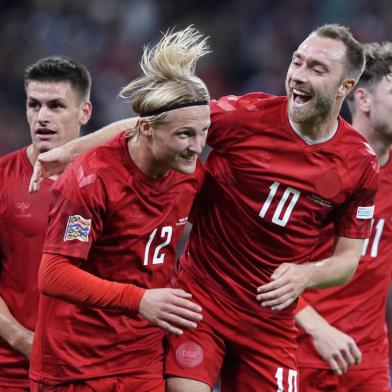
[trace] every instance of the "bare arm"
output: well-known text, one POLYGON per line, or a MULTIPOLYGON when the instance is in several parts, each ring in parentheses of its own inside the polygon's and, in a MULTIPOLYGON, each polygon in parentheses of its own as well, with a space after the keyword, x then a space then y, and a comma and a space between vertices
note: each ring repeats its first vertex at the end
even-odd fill
POLYGON ((62 146, 53 149, 45 153, 39 155, 35 164, 29 187, 29 192, 35 192, 39 189, 39 185, 42 178, 54 176, 62 172, 69 163, 83 152, 106 142, 124 130, 134 128, 137 122, 137 117, 134 118, 124 119, 110 124, 92 133, 77 139, 71 141, 62 146))
POLYGON ((346 334, 333 326, 316 311, 313 307, 309 305, 297 313, 295 317, 297 325, 303 329, 306 333, 312 337, 314 346, 320 356, 327 362, 330 367, 336 374, 341 375, 346 372, 349 367, 355 364, 359 364, 362 358, 362 354, 355 341, 352 337, 346 334))
POLYGON ((269 307, 273 310, 280 310, 285 308, 294 302, 303 291, 308 288, 325 288, 340 285, 348 282, 356 270, 359 260, 362 248, 363 240, 344 237, 338 237, 334 254, 330 258, 315 262, 311 262, 299 265, 290 263, 283 263, 274 271, 271 277, 273 281, 259 287, 258 286, 256 299, 260 302, 262 306, 269 307))
POLYGON ((31 349, 34 333, 26 328, 17 321, 10 312, 8 307, 4 300, 0 296, 0 334, 3 339, 7 341, 10 346, 28 357, 31 353, 31 349))

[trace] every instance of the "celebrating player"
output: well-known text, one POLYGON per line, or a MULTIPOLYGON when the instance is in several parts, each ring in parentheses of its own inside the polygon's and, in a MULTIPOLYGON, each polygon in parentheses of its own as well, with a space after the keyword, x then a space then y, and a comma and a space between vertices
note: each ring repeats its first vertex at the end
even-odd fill
MULTIPOLYGON (((248 94, 242 97, 230 96, 211 101, 211 126, 207 142, 214 148, 206 163, 206 179, 195 209, 194 224, 185 254, 180 263, 176 286, 192 293, 194 299, 203 306, 203 319, 195 330, 186 330, 182 336, 171 336, 166 369, 169 390, 173 392, 210 391, 220 372, 223 391, 295 391, 297 387, 296 334, 293 311, 298 297, 306 288, 331 286, 346 283, 356 269, 364 238, 368 238, 373 214, 375 193, 378 187, 378 160, 365 139, 339 116, 342 102, 354 87, 364 69, 364 56, 362 47, 345 26, 325 25, 312 32, 294 53, 286 78, 287 97, 277 97, 261 93, 248 94), (332 221, 338 241, 334 254, 325 260, 310 262, 320 231, 332 221)), ((110 130, 106 129, 98 134, 41 157, 32 182, 32 188, 36 187, 40 171, 67 160, 85 148, 112 134, 110 130)))
POLYGON ((187 221, 192 202, 202 183, 203 171, 197 159, 204 146, 210 122, 209 113, 209 94, 205 84, 193 73, 197 60, 207 52, 206 40, 191 27, 182 31, 165 35, 157 46, 145 49, 141 64, 144 75, 133 81, 122 90, 122 95, 131 98, 133 110, 141 116, 133 128, 122 133, 112 141, 81 156, 62 176, 54 187, 47 238, 39 274, 39 287, 42 293, 36 335, 34 339, 30 373, 33 391, 52 391, 54 387, 69 391, 166 391, 163 373, 163 341, 164 331, 181 334, 183 328, 194 328, 201 318, 199 306, 190 301, 190 295, 182 290, 167 288, 175 259, 175 246, 187 221))
POLYGON ((37 274, 47 227, 49 200, 49 190, 53 183, 51 179, 44 180, 39 194, 28 194, 27 189, 37 156, 42 153, 78 137, 81 125, 86 124, 91 114, 90 92, 91 80, 89 73, 84 66, 68 58, 53 56, 39 60, 26 68, 24 81, 27 99, 26 104, 26 113, 32 140, 32 144, 4 156, 0 160, 0 220, 2 228, 0 238, 0 258, 1 262, 0 287, 0 387, 1 391, 29 391, 28 371, 30 354, 37 317, 39 295, 37 285, 37 274))
MULTIPOLYGON (((347 285, 320 291, 316 290, 307 291, 303 294, 304 302, 298 310, 296 321, 303 329, 299 339, 298 361, 300 368, 301 391, 330 391, 365 392, 369 391, 390 392, 388 352, 388 340, 386 332, 385 311, 386 297, 391 278, 392 266, 392 203, 390 196, 392 189, 392 164, 390 156, 390 149, 392 142, 392 42, 378 44, 366 44, 366 67, 357 86, 348 99, 349 107, 353 117, 353 126, 365 136, 377 154, 381 164, 380 179, 380 189, 377 195, 375 212, 370 239, 365 242, 359 266, 352 280, 347 285)), ((319 252, 331 253, 333 247, 332 240, 326 240, 321 244, 319 252)), ((328 238, 329 230, 322 238, 328 238)))

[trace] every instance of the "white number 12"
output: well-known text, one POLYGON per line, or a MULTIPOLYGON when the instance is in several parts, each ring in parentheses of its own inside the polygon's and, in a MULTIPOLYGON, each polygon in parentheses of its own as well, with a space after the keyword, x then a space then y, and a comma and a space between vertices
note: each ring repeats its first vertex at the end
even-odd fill
MULTIPOLYGON (((162 238, 167 237, 164 241, 156 247, 152 259, 152 264, 159 264, 164 263, 165 253, 159 254, 162 248, 166 246, 170 243, 172 236, 172 226, 166 226, 161 229, 161 233, 160 237, 162 238)), ((146 246, 144 256, 144 261, 143 265, 148 265, 150 248, 153 241, 157 232, 158 228, 155 228, 150 235, 149 239, 146 246)))

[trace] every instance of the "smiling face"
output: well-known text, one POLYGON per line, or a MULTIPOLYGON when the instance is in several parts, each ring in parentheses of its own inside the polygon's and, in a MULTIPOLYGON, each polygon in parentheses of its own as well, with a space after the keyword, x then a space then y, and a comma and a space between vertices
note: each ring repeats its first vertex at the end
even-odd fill
POLYGON ((91 103, 86 101, 81 101, 76 92, 68 81, 60 82, 35 81, 33 80, 28 83, 26 90, 27 99, 26 104, 26 114, 31 134, 34 155, 44 152, 61 145, 79 136, 80 126, 87 123, 91 115, 91 103))
POLYGON ((302 43, 294 54, 287 73, 286 82, 286 90, 288 98, 288 110, 290 119, 296 123, 311 123, 329 116, 334 108, 339 111, 342 100, 354 84, 354 80, 344 80, 343 76, 344 72, 346 47, 341 41, 312 34, 302 43))
POLYGON ((196 168, 196 161, 206 143, 207 134, 210 123, 210 112, 208 104, 201 106, 191 106, 169 111, 163 122, 156 126, 152 127, 144 126, 144 130, 142 130, 143 137, 145 136, 148 143, 148 169, 144 170, 147 174, 155 176, 164 176, 170 169, 186 174, 190 174, 194 172, 196 168))

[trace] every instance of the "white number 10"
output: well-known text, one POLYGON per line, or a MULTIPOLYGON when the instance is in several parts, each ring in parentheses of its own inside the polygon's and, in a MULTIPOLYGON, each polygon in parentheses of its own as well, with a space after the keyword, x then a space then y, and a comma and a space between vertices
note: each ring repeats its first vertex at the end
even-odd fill
MULTIPOLYGON (((272 222, 278 225, 283 227, 287 224, 293 209, 297 202, 299 198, 301 192, 295 188, 287 187, 280 201, 272 218, 272 222), (287 201, 292 194, 292 197, 282 218, 281 215, 284 207, 287 201)), ((275 182, 269 187, 270 191, 269 194, 260 211, 258 215, 262 218, 264 218, 277 191, 280 185, 280 182, 275 182)))

